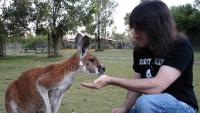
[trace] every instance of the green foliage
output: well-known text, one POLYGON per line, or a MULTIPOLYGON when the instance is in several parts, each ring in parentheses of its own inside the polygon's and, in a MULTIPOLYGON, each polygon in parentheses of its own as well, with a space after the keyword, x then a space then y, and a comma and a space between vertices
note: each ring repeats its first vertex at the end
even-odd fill
POLYGON ((85 26, 88 33, 94 35, 98 24, 100 23, 101 27, 99 29, 102 33, 106 34, 106 27, 112 24, 113 22, 111 18, 112 13, 114 8, 116 7, 116 3, 112 0, 56 0, 16 0, 9 2, 6 7, 3 7, 3 20, 5 24, 7 32, 9 37, 24 37, 26 33, 32 31, 30 30, 35 30, 36 35, 45 35, 50 34, 50 36, 55 54, 57 54, 59 46, 59 41, 64 35, 70 31, 77 31, 77 28, 80 27, 85 26), (97 21, 97 16, 101 17, 100 20, 97 21))
POLYGON ((22 40, 23 46, 23 48, 32 48, 32 49, 36 48, 37 44, 41 44, 41 46, 45 46, 40 43, 45 43, 46 42, 47 44, 47 36, 31 36, 26 39, 24 39, 22 40))
POLYGON ((107 31, 106 27, 111 26, 113 23, 112 17, 112 13, 113 13, 118 4, 115 1, 111 0, 99 0, 96 2, 97 6, 97 11, 98 9, 96 16, 96 23, 98 27, 96 28, 99 29, 100 33, 99 35, 105 37, 106 37, 106 31, 107 33, 106 29, 107 31))
POLYGON ((7 31, 4 23, 1 19, 0 22, 0 27, 1 25, 0 30, 0 37, 6 38, 8 34, 7 35, 7 31))
POLYGON ((37 34, 35 35, 47 35, 49 31, 48 31, 47 27, 46 29, 43 25, 39 25, 41 26, 36 27, 35 33, 37 34))
POLYGON ((126 13, 125 17, 124 18, 124 23, 125 25, 129 25, 129 19, 130 13, 126 13))
POLYGON ((71 30, 77 29, 78 26, 81 26, 89 24, 94 21, 92 15, 94 11, 92 10, 94 9, 90 9, 90 2, 87 1, 89 0, 50 0, 50 13, 49 11, 50 16, 49 19, 49 23, 50 31, 54 31, 58 33, 57 34, 62 36, 66 34, 65 33, 70 31, 71 30))
POLYGON ((38 23, 40 23, 40 27, 38 24, 37 29, 40 32, 47 31, 44 29, 48 29, 49 33, 50 31, 50 36, 53 46, 54 51, 54 55, 58 55, 59 53, 59 41, 67 32, 76 30, 78 26, 89 25, 93 21, 93 17, 92 16, 93 10, 91 9, 90 11, 90 0, 50 0, 46 1, 41 1, 36 3, 45 5, 42 7, 46 7, 48 8, 44 8, 43 13, 42 12, 40 9, 40 5, 35 5, 38 6, 38 10, 35 11, 39 13, 35 13, 38 14, 46 14, 47 12, 47 15, 43 15, 43 17, 39 20, 42 20, 42 18, 46 18, 48 19, 44 21, 46 22, 35 21, 38 23), (44 23, 46 24, 46 26, 41 24, 44 23))
POLYGON ((171 7, 171 11, 174 18, 176 22, 177 27, 179 31, 184 31, 186 34, 191 35, 200 35, 200 11, 194 8, 193 8, 191 4, 185 4, 187 5, 177 6, 171 7))
POLYGON ((7 32, 4 24, 3 21, 0 20, 0 27, 1 25, 0 30, 0 57, 1 57, 5 56, 6 52, 5 54, 6 44, 7 32))
POLYGON ((95 33, 96 25, 94 23, 95 19, 94 21, 94 14, 97 13, 96 4, 95 6, 94 2, 92 2, 88 5, 90 6, 85 9, 86 10, 88 11, 83 15, 82 19, 83 23, 83 24, 86 28, 86 32, 92 35, 96 34, 95 33))
POLYGON ((94 16, 95 16, 95 20, 94 25, 97 26, 92 28, 96 28, 96 32, 95 36, 97 39, 98 45, 98 49, 101 49, 101 46, 100 37, 104 38, 107 37, 107 27, 112 25, 113 23, 112 17, 112 13, 113 13, 118 4, 115 1, 111 0, 94 0, 93 3, 95 7, 95 10, 96 12, 94 16))
POLYGON ((197 9, 193 7, 192 6, 191 4, 188 4, 184 5, 171 7, 171 11, 174 18, 175 19, 178 31, 181 31, 187 34, 189 37, 191 41, 194 45, 199 45, 200 40, 199 38, 200 34, 199 30, 200 32, 200 10, 197 9))
POLYGON ((48 25, 46 25, 47 23, 47 21, 49 17, 50 6, 49 3, 45 2, 39 2, 38 0, 34 0, 33 5, 36 7, 33 10, 33 11, 31 15, 31 23, 32 21, 35 25, 36 26, 35 31, 36 35, 46 35, 48 33, 47 29, 48 25))
POLYGON ((31 2, 30 2, 27 0, 16 0, 12 2, 11 3, 8 7, 4 7, 3 10, 3 20, 5 23, 5 25, 7 29, 7 31, 10 37, 18 36, 22 36, 26 33, 25 32, 29 30, 28 23, 29 25, 30 15, 32 10, 31 6, 31 2))

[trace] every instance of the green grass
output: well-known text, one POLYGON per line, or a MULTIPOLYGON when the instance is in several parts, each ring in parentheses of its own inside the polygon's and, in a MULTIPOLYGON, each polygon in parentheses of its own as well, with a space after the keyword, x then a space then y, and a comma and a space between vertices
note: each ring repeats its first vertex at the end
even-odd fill
MULTIPOLYGON (((60 108, 58 113, 69 113, 73 112, 80 113, 110 113, 112 108, 113 107, 117 107, 121 105, 126 95, 127 91, 121 88, 110 86, 97 90, 88 89, 81 86, 80 87, 80 83, 85 82, 90 82, 97 78, 97 76, 93 76, 81 73, 76 76, 75 81, 69 90, 65 94, 62 100, 60 108)), ((57 62, 58 61, 66 58, 73 54, 76 50, 67 50, 61 52, 64 57, 50 58, 46 58, 46 55, 24 54, 17 54, 0 59, 0 113, 5 113, 4 104, 4 96, 7 85, 13 80, 17 78, 22 72, 30 68, 35 67, 47 65, 53 62, 57 62)), ((113 76, 121 77, 126 78, 131 78, 133 72, 131 67, 133 62, 132 59, 132 49, 119 50, 113 49, 115 50, 108 50, 100 52, 89 51, 94 54, 95 54, 106 67, 106 74, 113 76)), ((200 63, 196 62, 194 66, 194 83, 196 95, 198 99, 198 103, 200 103, 200 75, 199 77, 200 69, 200 63)), ((195 59, 200 60, 200 52, 196 50, 195 55, 195 59)))

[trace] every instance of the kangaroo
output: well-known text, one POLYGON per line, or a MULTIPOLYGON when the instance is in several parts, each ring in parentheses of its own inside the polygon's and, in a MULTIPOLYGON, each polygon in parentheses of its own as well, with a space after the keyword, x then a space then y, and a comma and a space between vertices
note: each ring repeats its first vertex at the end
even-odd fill
POLYGON ((57 113, 64 92, 68 90, 73 82, 76 73, 80 71, 80 70, 84 72, 94 73, 98 75, 102 75, 105 71, 105 67, 102 66, 97 58, 93 55, 87 52, 87 49, 90 43, 90 39, 89 37, 85 35, 84 37, 79 33, 78 32, 75 39, 75 43, 77 48, 77 52, 69 58, 59 62, 48 65, 44 67, 39 67, 30 69, 22 73, 17 80, 12 81, 8 86, 5 96, 5 105, 7 113, 57 113))

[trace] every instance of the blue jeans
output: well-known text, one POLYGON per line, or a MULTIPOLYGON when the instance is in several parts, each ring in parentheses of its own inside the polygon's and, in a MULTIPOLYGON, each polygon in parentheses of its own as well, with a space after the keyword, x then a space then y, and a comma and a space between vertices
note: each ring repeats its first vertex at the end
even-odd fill
POLYGON ((128 113, 194 113, 196 112, 192 107, 187 104, 183 102, 178 100, 169 94, 167 93, 163 93, 161 94, 146 94, 139 97, 136 102, 134 107, 129 110, 128 113))

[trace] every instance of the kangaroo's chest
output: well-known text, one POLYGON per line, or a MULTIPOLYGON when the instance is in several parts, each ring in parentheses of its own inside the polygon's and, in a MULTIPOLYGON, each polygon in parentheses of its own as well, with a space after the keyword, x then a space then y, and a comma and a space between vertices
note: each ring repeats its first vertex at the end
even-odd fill
POLYGON ((70 87, 74 80, 75 76, 75 73, 77 72, 72 72, 68 74, 65 74, 63 79, 56 85, 55 89, 58 89, 64 92, 65 91, 70 87))

